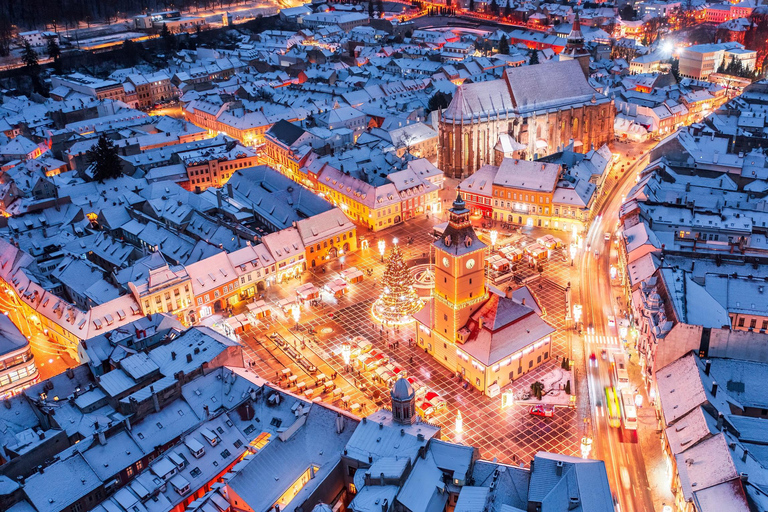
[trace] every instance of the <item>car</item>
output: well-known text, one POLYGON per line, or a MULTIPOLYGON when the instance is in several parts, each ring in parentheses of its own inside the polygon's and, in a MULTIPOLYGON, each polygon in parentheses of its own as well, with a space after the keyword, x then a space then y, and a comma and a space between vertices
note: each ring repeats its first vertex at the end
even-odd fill
POLYGON ((590 356, 590 360, 593 361, 597 360, 596 359, 596 355, 593 351, 590 356))
POLYGON ((616 324, 615 319, 613 316, 609 316, 608 319, 608 323, 609 327, 615 327, 616 324))
POLYGON ((554 406, 541 404, 539 405, 532 405, 529 409, 529 414, 534 416, 549 417, 554 417, 554 406))
POLYGON ((611 234, 610 232, 606 232, 604 236, 605 241, 610 241, 611 239, 611 234))

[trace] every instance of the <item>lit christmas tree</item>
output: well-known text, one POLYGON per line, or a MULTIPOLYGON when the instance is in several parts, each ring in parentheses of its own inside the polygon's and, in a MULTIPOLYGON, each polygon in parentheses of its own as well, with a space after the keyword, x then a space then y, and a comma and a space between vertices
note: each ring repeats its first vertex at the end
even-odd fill
POLYGON ((413 279, 405 262, 398 246, 394 244, 383 277, 383 288, 381 296, 374 302, 373 313, 376 318, 386 324, 403 324, 412 321, 411 315, 423 308, 423 302, 419 297, 414 287, 413 279))

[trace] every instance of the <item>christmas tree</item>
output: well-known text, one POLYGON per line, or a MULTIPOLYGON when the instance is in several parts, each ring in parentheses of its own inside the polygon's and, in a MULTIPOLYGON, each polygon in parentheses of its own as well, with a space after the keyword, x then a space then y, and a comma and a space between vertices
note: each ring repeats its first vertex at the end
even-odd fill
POLYGON ((381 296, 374 302, 373 309, 374 316, 379 320, 388 324, 403 324, 412 320, 411 315, 420 310, 423 305, 414 288, 413 278, 405 262, 398 246, 394 245, 387 263, 383 278, 383 290, 381 296))

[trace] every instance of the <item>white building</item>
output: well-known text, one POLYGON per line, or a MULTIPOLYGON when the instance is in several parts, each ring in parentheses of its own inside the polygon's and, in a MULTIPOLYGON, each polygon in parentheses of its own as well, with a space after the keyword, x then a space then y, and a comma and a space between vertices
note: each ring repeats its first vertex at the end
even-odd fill
POLYGON ((59 44, 59 35, 54 32, 34 30, 36 31, 19 32, 19 36, 22 40, 23 44, 29 43, 32 47, 42 47, 47 45, 49 40, 54 39, 59 44))

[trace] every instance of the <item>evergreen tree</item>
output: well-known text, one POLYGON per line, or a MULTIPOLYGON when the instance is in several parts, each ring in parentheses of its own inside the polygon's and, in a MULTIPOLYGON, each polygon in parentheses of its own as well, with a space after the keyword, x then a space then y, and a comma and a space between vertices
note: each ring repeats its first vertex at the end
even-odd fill
POLYGON ((127 39, 123 42, 122 49, 122 55, 124 62, 125 66, 131 67, 135 66, 138 62, 139 58, 139 52, 136 44, 131 39, 127 39))
POLYGON ((89 162, 94 165, 93 178, 101 183, 106 179, 111 179, 116 178, 122 175, 122 166, 118 154, 117 149, 111 139, 107 138, 105 135, 101 135, 96 145, 91 148, 87 153, 89 162))
POLYGON ((369 18, 373 18, 374 16, 374 8, 373 1, 371 0, 369 0, 368 5, 368 12, 369 18))
POLYGON ((166 53, 169 53, 175 50, 176 45, 176 41, 175 36, 171 33, 166 24, 163 24, 160 35, 164 43, 166 53))
POLYGON ((492 13, 497 15, 499 11, 499 7, 497 1, 498 0, 492 0, 490 5, 490 9, 492 13))
POLYGON ((534 65, 539 63, 538 51, 534 48, 531 52, 529 60, 529 65, 534 65))
POLYGON ((532 393, 538 400, 542 400, 542 399, 544 392, 544 384, 539 381, 533 382, 530 386, 532 393))
POLYGON ((383 18, 384 14, 384 7, 383 0, 377 0, 377 4, 376 6, 379 13, 379 17, 382 18, 383 18))
POLYGON ((508 55, 510 50, 508 40, 506 35, 502 35, 502 36, 499 42, 499 53, 501 54, 508 55))
POLYGON ((679 59, 673 59, 671 62, 671 66, 670 70, 676 81, 676 82, 680 83, 679 64, 679 59))
POLYGON ((59 46, 55 38, 49 38, 47 42, 47 46, 46 50, 49 57, 52 58, 54 67, 56 74, 62 74, 63 71, 61 63, 61 51, 59 46))
POLYGON ((452 99, 452 95, 446 94, 438 90, 428 101, 427 108, 429 112, 435 111, 439 109, 443 109, 447 108, 450 103, 452 99))
POLYGON ((24 49, 22 55, 22 61, 24 64, 27 71, 31 74, 37 75, 39 68, 38 57, 37 53, 28 41, 25 41, 24 49))
POLYGON ((408 321, 409 317, 424 306, 415 289, 413 278, 398 246, 394 244, 382 279, 383 292, 374 304, 374 313, 376 317, 385 323, 399 324, 408 321))
POLYGON ((475 0, 469 0, 469 10, 470 12, 474 12, 475 10, 475 0))
POLYGON ((46 52, 51 59, 55 60, 61 56, 61 52, 58 43, 55 38, 52 37, 47 39, 46 52))

